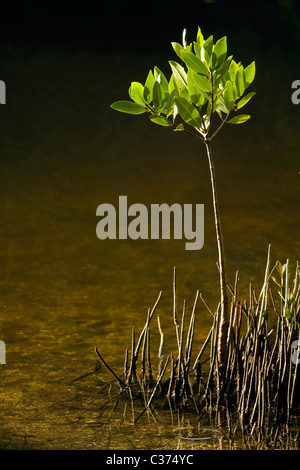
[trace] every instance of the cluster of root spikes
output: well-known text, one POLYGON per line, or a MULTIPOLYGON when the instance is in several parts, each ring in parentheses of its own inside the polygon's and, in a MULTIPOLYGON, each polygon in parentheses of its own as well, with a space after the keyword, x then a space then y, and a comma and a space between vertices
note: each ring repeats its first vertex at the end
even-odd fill
POLYGON ((154 377, 151 359, 150 348, 150 324, 159 304, 162 293, 160 292, 154 306, 148 310, 146 322, 137 340, 134 327, 132 332, 131 349, 126 349, 122 378, 113 371, 96 347, 97 356, 120 386, 120 391, 128 393, 131 400, 137 399, 141 400, 145 411, 160 404, 169 405, 171 409, 190 407, 198 414, 203 408, 219 417, 222 410, 234 417, 239 426, 251 434, 275 425, 289 427, 293 418, 299 414, 300 398, 300 353, 300 267, 298 262, 293 277, 288 259, 284 266, 278 261, 271 270, 269 248, 263 285, 259 294, 249 285, 249 299, 243 302, 239 301, 239 276, 237 272, 233 287, 228 285, 231 295, 231 310, 225 363, 220 367, 217 354, 219 309, 214 313, 198 290, 188 322, 186 312, 186 302, 184 302, 180 320, 178 317, 176 285, 176 272, 174 268, 173 287, 173 320, 177 345, 176 353, 172 352, 163 360, 164 335, 157 315, 158 329, 160 337, 158 355, 158 367, 154 377), (212 326, 205 340, 194 354, 196 309, 200 299, 212 316, 212 326))

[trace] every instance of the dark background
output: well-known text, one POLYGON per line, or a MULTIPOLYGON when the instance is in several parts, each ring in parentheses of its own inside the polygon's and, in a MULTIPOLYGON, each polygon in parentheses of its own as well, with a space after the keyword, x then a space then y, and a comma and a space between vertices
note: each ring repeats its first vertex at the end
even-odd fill
POLYGON ((154 0, 147 2, 101 1, 97 0, 49 1, 37 2, 33 0, 25 1, 6 2, 1 5, 0 36, 2 44, 33 43, 43 48, 46 44, 58 45, 65 44, 77 48, 93 48, 109 53, 117 51, 146 53, 155 48, 162 50, 169 47, 170 38, 178 36, 184 26, 189 30, 200 24, 205 34, 231 34, 240 38, 242 33, 251 42, 250 32, 255 33, 257 38, 284 48, 288 51, 296 50, 298 43, 300 5, 294 0, 263 0, 234 1, 218 0, 213 1, 193 0, 180 0, 166 1, 154 0))
MULTIPOLYGON (((99 395, 99 382, 107 383, 107 375, 88 375, 87 380, 70 381, 95 369, 95 345, 113 369, 122 373, 125 346, 130 346, 132 325, 140 332, 149 309, 162 289, 163 297, 159 307, 167 350, 172 350, 168 337, 173 341, 172 298, 173 266, 177 267, 179 300, 187 298, 189 310, 198 288, 213 309, 219 302, 219 284, 216 265, 217 253, 209 176, 204 147, 187 135, 154 125, 146 116, 127 116, 110 109, 111 102, 129 97, 127 91, 131 80, 144 81, 150 67, 157 65, 170 76, 168 60, 177 58, 169 42, 181 42, 183 28, 187 28, 187 41, 193 41, 199 24, 205 37, 214 34, 214 40, 228 36, 228 53, 246 66, 255 59, 257 72, 251 91, 257 94, 244 110, 252 116, 244 126, 227 126, 213 143, 221 215, 229 278, 233 286, 236 269, 240 271, 241 299, 247 298, 250 282, 258 292, 263 282, 268 243, 272 243, 272 262, 299 259, 300 248, 299 217, 299 189, 300 107, 291 103, 291 83, 300 78, 299 62, 300 10, 295 0, 228 1, 154 0, 134 2, 116 1, 30 1, 0 2, 0 79, 6 83, 7 101, 0 111, 0 337, 7 345, 7 366, 0 371, 0 448, 77 449, 103 448, 115 440, 119 448, 128 448, 127 436, 140 448, 151 448, 156 441, 145 422, 112 433, 109 421, 109 438, 99 427, 99 400, 107 401, 107 388, 99 395), (185 251, 183 240, 99 240, 96 236, 96 207, 103 202, 117 204, 118 195, 127 195, 130 203, 205 203, 205 244, 201 251, 185 251)), ((211 315, 201 304, 198 324, 200 341, 204 340, 211 326, 211 315)), ((172 429, 162 429, 164 438, 173 433, 172 429)))
MULTIPOLYGON (((76 186, 89 195, 89 207, 82 210, 91 223, 91 238, 94 242, 95 207, 104 198, 111 201, 112 195, 127 194, 134 201, 142 193, 146 203, 155 202, 152 185, 145 183, 153 178, 161 201, 167 193, 173 201, 179 196, 180 178, 186 181, 184 194, 210 204, 209 190, 203 177, 199 185, 198 177, 207 167, 199 167, 198 148, 185 152, 190 140, 149 123, 148 119, 124 116, 110 109, 110 103, 120 99, 128 99, 127 91, 131 80, 143 81, 150 67, 157 65, 169 76, 168 60, 177 58, 169 42, 181 42, 183 28, 187 28, 187 41, 193 41, 199 24, 205 37, 213 34, 216 40, 224 35, 228 36, 228 53, 246 66, 255 59, 257 72, 253 88, 257 95, 246 107, 252 118, 245 126, 229 126, 215 142, 217 172, 227 170, 236 184, 231 183, 230 177, 218 178, 224 216, 224 227, 230 227, 234 218, 243 220, 239 227, 244 227, 246 206, 263 221, 271 220, 267 209, 284 214, 288 202, 295 204, 299 170, 299 107, 291 103, 291 83, 299 78, 300 12, 299 2, 288 0, 215 1, 187 0, 136 2, 88 0, 38 2, 32 1, 5 2, 1 7, 0 28, 0 79, 5 81, 7 89, 7 104, 2 109, 0 133, 0 159, 2 177, 7 183, 12 173, 15 180, 8 189, 2 183, 3 201, 7 201, 9 191, 17 197, 25 180, 23 199, 33 191, 32 202, 41 200, 34 191, 42 192, 44 176, 49 174, 51 190, 75 200, 82 199, 76 186), (283 169, 296 176, 291 193, 288 181, 281 178, 283 169), (234 170, 240 167, 240 173, 235 175, 223 164, 227 160, 234 170), (103 181, 111 181, 110 187, 102 190, 103 181), (62 191, 56 189, 61 183, 62 191)), ((298 224, 289 220, 292 230, 280 223, 271 227, 255 228, 262 238, 253 244, 264 260, 267 245, 279 232, 276 227, 285 228, 291 239, 299 239, 297 234, 298 224)), ((214 233, 206 218, 207 233, 204 252, 210 255, 209 238, 214 233)), ((240 235, 232 238, 232 250, 242 245, 240 235)), ((43 206, 53 208, 54 218, 56 213, 49 197, 43 206)), ((281 234, 283 245, 287 237, 281 234)))

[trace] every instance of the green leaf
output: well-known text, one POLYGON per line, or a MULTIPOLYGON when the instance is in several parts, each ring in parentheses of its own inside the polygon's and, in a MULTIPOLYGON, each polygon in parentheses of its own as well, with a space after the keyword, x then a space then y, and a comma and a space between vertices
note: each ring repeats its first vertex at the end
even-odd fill
POLYGON ((217 113, 218 111, 219 110, 225 113, 226 114, 230 113, 229 112, 229 109, 225 106, 224 99, 220 98, 216 109, 217 113))
POLYGON ((223 96, 224 103, 229 113, 233 108, 235 103, 234 91, 232 83, 229 80, 226 84, 226 87, 224 91, 223 96))
POLYGON ((183 51, 181 55, 183 60, 189 68, 196 72, 204 75, 208 75, 210 73, 209 72, 206 66, 201 60, 201 59, 194 54, 189 52, 183 51))
POLYGON ((175 79, 173 73, 172 75, 169 82, 168 90, 170 94, 174 92, 176 95, 180 95, 179 94, 180 89, 175 79))
POLYGON ((171 44, 175 52, 181 60, 181 55, 182 51, 185 51, 184 47, 180 44, 176 42, 172 42, 171 44))
POLYGON ((157 80, 154 84, 153 89, 153 103, 154 107, 156 110, 160 110, 162 106, 162 100, 164 96, 162 86, 157 80))
POLYGON ((197 43, 201 46, 202 46, 204 42, 204 38, 202 32, 201 33, 201 29, 198 25, 197 38, 196 36, 197 43))
POLYGON ((159 82, 164 90, 164 91, 168 91, 168 81, 163 73, 159 68, 155 66, 154 69, 154 79, 159 82))
POLYGON ((224 37, 218 40, 214 46, 212 52, 212 63, 213 67, 218 67, 222 65, 226 57, 227 51, 227 38, 225 35, 224 37))
POLYGON ((146 79, 146 80, 144 88, 144 98, 147 103, 150 103, 153 99, 153 88, 155 81, 154 76, 152 70, 150 70, 146 79))
POLYGON ((193 127, 200 127, 201 125, 201 118, 199 113, 197 109, 189 102, 184 98, 182 97, 175 97, 175 102, 178 109, 178 111, 180 115, 185 122, 193 127))
POLYGON ((229 73, 231 81, 234 82, 236 74, 237 73, 239 69, 239 65, 233 60, 232 60, 229 67, 229 73))
POLYGON ((189 70, 187 75, 188 89, 188 93, 189 97, 187 97, 188 101, 192 101, 192 103, 199 107, 202 107, 209 99, 209 95, 201 89, 199 87, 196 83, 195 79, 197 75, 197 74, 190 69, 189 70))
POLYGON ((175 131, 184 131, 184 127, 183 123, 179 123, 181 124, 178 124, 174 130, 175 131))
POLYGON ((196 73, 192 71, 192 76, 195 83, 195 84, 204 95, 209 99, 209 97, 207 94, 207 93, 211 93, 211 84, 207 77, 204 76, 196 73))
POLYGON ((197 88, 193 79, 193 73, 191 69, 189 69, 187 74, 187 78, 188 92, 189 95, 193 104, 198 105, 198 104, 200 100, 200 95, 201 97, 200 91, 198 87, 197 88))
POLYGON ((141 104, 135 103, 130 101, 122 100, 123 101, 118 101, 109 106, 111 107, 111 108, 120 112, 131 114, 141 114, 145 112, 146 112, 146 108, 141 104))
POLYGON ((173 61, 169 61, 173 74, 175 80, 179 88, 187 89, 187 74, 183 67, 179 64, 178 63, 173 61))
POLYGON ((252 92, 248 94, 240 100, 237 104, 237 109, 239 109, 246 105, 250 100, 256 93, 254 92, 252 92))
POLYGON ((209 56, 211 56, 213 47, 213 35, 211 35, 203 44, 202 46, 205 50, 209 56))
MULTIPOLYGON (((229 68, 232 58, 232 56, 229 56, 217 70, 216 72, 215 79, 215 83, 217 83, 223 79, 225 75, 229 68)), ((226 82, 228 80, 225 80, 225 84, 226 82)))
MULTIPOLYGON (((188 89, 189 93, 194 104, 198 104, 194 100, 198 97, 199 104, 204 104, 204 102, 209 100, 211 98, 210 97, 207 92, 203 90, 203 83, 202 78, 206 78, 194 72, 190 69, 189 70, 187 75, 188 89)), ((204 88, 207 84, 207 82, 204 82, 204 88)))
POLYGON ((245 82, 245 75, 243 66, 240 66, 235 76, 234 87, 236 95, 236 99, 243 95, 245 88, 246 83, 245 82))
POLYGON ((159 125, 164 126, 172 126, 172 122, 171 124, 164 116, 156 115, 153 114, 149 116, 149 119, 153 122, 159 125))
POLYGON ((245 88, 246 88, 251 84, 254 79, 256 70, 255 66, 255 62, 253 61, 249 66, 245 68, 245 88))
POLYGON ((136 102, 137 103, 143 104, 145 102, 144 97, 144 87, 141 83, 137 82, 132 82, 130 87, 129 90, 129 94, 132 100, 136 102))
POLYGON ((198 42, 194 41, 193 43, 194 49, 194 53, 195 51, 196 56, 200 58, 201 56, 201 47, 198 42))
POLYGON ((174 97, 177 96, 177 93, 175 89, 170 93, 169 92, 165 93, 165 102, 163 110, 167 116, 168 117, 173 114, 174 110, 174 106, 175 102, 174 101, 174 97))
POLYGON ((240 124, 246 122, 250 117, 250 115, 242 114, 243 115, 239 115, 235 117, 226 122, 233 124, 240 124))

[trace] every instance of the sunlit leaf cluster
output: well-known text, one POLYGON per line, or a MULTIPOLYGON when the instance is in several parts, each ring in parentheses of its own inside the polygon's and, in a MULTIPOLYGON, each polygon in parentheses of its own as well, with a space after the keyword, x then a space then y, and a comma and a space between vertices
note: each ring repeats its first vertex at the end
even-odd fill
POLYGON ((151 121, 162 126, 172 126, 179 131, 185 130, 186 126, 190 126, 200 133, 204 140, 212 137, 217 133, 212 131, 212 122, 215 112, 219 117, 222 125, 226 123, 239 124, 246 122, 251 116, 247 114, 240 114, 239 110, 245 106, 255 94, 254 91, 243 95, 255 77, 255 61, 245 68, 241 63, 234 61, 232 56, 227 56, 227 39, 225 35, 214 44, 212 35, 205 40, 199 26, 196 38, 197 39, 188 45, 186 41, 186 31, 183 32, 182 44, 174 42, 171 44, 180 61, 168 61, 172 72, 169 81, 163 72, 157 67, 149 71, 144 84, 137 82, 132 82, 129 91, 130 101, 125 100, 116 102, 111 105, 112 109, 131 114, 139 114, 148 113, 151 121))

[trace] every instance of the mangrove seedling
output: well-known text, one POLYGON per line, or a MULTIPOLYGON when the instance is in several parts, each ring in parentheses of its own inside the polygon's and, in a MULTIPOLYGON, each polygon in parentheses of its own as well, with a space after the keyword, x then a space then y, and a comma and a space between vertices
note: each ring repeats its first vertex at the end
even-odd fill
POLYGON ((110 106, 115 110, 125 113, 139 115, 147 112, 151 121, 158 125, 172 128, 176 131, 185 132, 201 141, 205 146, 207 155, 210 175, 218 254, 218 264, 220 279, 220 297, 218 347, 218 355, 219 367, 225 363, 229 318, 228 288, 224 247, 217 194, 216 179, 211 144, 225 124, 242 124, 249 119, 251 115, 239 113, 242 109, 256 93, 252 92, 243 95, 255 77, 255 61, 244 67, 240 62, 236 62, 231 55, 227 56, 227 40, 226 35, 215 42, 212 35, 205 39, 199 26, 195 41, 188 44, 186 40, 186 31, 183 32, 182 45, 173 41, 172 46, 181 62, 169 61, 171 69, 171 76, 169 81, 161 70, 157 67, 149 71, 144 84, 137 82, 132 82, 128 92, 132 101, 124 100, 115 102, 110 106))

